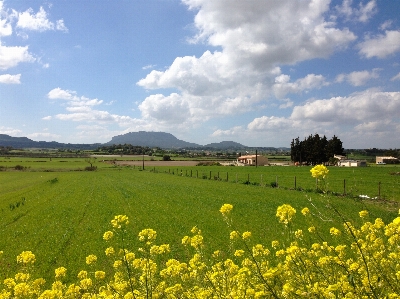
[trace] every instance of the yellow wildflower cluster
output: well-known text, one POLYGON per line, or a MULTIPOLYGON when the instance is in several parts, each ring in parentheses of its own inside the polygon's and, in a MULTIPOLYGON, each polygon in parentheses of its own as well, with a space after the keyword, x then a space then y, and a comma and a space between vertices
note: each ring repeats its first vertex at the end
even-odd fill
MULTIPOLYGON (((55 281, 46 289, 44 279, 33 279, 30 272, 35 259, 33 252, 25 251, 17 257, 17 262, 21 265, 23 270, 15 275, 0 282, 0 299, 47 298, 96 298, 125 299, 162 298, 175 299, 180 298, 195 299, 233 298, 231 299, 293 298, 400 298, 400 216, 387 225, 379 218, 372 222, 367 221, 368 215, 366 211, 359 212, 364 222, 358 229, 349 222, 343 223, 343 229, 332 227, 329 232, 334 236, 335 243, 331 244, 310 233, 304 228, 288 229, 287 224, 292 223, 296 210, 289 205, 283 205, 277 208, 277 220, 284 225, 284 232, 289 236, 279 241, 275 240, 269 245, 251 244, 251 232, 231 231, 230 238, 236 241, 230 254, 217 249, 210 257, 204 255, 201 249, 205 244, 200 230, 196 226, 192 230, 192 236, 186 236, 181 241, 187 247, 189 255, 187 261, 165 257, 171 252, 168 244, 155 245, 157 233, 151 229, 142 230, 137 237, 143 242, 143 247, 134 252, 123 247, 119 248, 117 243, 106 248, 105 254, 111 261, 110 273, 95 268, 97 257, 91 254, 85 259, 90 271, 83 270, 78 273, 75 283, 67 284, 63 282, 67 274, 67 268, 60 267, 55 270, 55 281)), ((127 222, 127 218, 118 216, 111 224, 116 235, 127 222)), ((232 212, 232 206, 224 205, 223 215, 232 212)), ((302 214, 310 219, 311 212, 307 208, 302 210, 302 214)), ((121 238, 103 238, 110 242, 121 238)), ((315 227, 311 226, 308 231, 315 231, 315 227)))
POLYGON ((310 171, 312 175, 312 177, 319 179, 325 179, 329 171, 326 166, 325 166, 321 164, 313 167, 310 171))

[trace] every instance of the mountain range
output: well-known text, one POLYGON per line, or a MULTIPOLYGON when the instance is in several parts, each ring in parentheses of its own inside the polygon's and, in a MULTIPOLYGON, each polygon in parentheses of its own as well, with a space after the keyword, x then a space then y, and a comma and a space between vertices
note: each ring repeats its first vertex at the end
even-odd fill
MULTIPOLYGON (((34 141, 26 137, 14 137, 4 134, 0 134, 0 146, 10 146, 14 148, 53 148, 57 149, 61 148, 68 149, 96 149, 101 146, 106 146, 114 144, 131 144, 136 146, 151 147, 157 147, 165 149, 188 149, 219 150, 233 150, 254 149, 252 148, 233 141, 224 141, 217 143, 212 143, 205 145, 201 145, 184 141, 177 138, 173 134, 162 132, 152 132, 140 131, 138 132, 132 132, 121 135, 114 136, 109 142, 102 144, 98 143, 92 144, 81 144, 61 143, 53 141, 49 142, 43 141, 34 141)), ((257 147, 264 150, 277 150, 277 148, 269 147, 257 147)), ((278 148, 282 150, 290 150, 287 148, 278 148)))

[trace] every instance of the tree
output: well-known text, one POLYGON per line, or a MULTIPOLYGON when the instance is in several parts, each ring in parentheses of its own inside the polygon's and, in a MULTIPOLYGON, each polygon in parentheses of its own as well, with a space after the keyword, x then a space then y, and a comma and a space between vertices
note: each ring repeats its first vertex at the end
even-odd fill
POLYGON ((332 160, 335 154, 343 155, 344 150, 342 146, 342 143, 338 137, 334 136, 331 140, 327 140, 326 136, 320 137, 319 134, 310 135, 301 142, 298 137, 292 140, 291 145, 291 158, 293 162, 307 163, 312 165, 321 164, 328 161, 332 160))

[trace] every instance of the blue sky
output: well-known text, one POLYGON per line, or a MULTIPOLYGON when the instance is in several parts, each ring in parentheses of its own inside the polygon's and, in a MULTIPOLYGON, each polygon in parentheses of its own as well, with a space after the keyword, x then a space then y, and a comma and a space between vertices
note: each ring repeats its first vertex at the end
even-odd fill
POLYGON ((247 1, 225 0, 87 0, 83 1, 73 0, 0 0, 0 133, 18 137, 25 136, 34 140, 55 141, 67 143, 101 143, 110 141, 113 136, 130 132, 145 131, 168 132, 183 140, 200 144, 230 140, 250 146, 289 146, 292 139, 298 137, 302 139, 312 134, 326 135, 328 139, 335 135, 342 139, 344 148, 400 148, 400 1, 368 0, 251 0, 247 1))

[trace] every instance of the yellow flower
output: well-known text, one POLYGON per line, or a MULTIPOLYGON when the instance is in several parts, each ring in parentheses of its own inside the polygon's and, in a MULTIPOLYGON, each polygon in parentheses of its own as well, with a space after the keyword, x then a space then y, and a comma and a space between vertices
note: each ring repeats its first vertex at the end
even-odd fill
POLYGON ((308 228, 308 230, 310 233, 314 233, 315 232, 315 228, 316 227, 312 226, 308 228))
POLYGON ((35 261, 35 255, 30 251, 24 251, 19 255, 17 257, 17 263, 21 263, 26 265, 27 264, 33 264, 35 261))
POLYGON ((115 254, 115 251, 113 247, 108 247, 107 249, 106 247, 105 253, 107 256, 111 256, 111 255, 115 254))
POLYGON ((339 230, 336 228, 332 227, 330 230, 330 234, 334 236, 339 236, 341 234, 340 230, 339 230))
POLYGON ((104 240, 109 241, 114 235, 115 234, 111 231, 108 231, 104 233, 103 238, 104 240))
POLYGON ((95 278, 99 280, 101 280, 105 278, 105 272, 103 271, 95 271, 95 278))
POLYGON ((112 221, 111 219, 111 225, 114 227, 112 228, 117 228, 119 229, 123 227, 121 226, 125 226, 129 224, 129 221, 127 216, 125 215, 116 215, 112 221))
POLYGON ((221 214, 224 216, 226 216, 232 211, 233 207, 231 204, 224 204, 220 209, 221 214))
POLYGON ((272 246, 275 250, 276 249, 279 247, 279 241, 275 240, 273 241, 272 242, 272 246))
POLYGON ((368 211, 364 210, 359 212, 359 216, 362 218, 366 218, 368 215, 368 211))
POLYGON ((279 221, 280 222, 286 225, 291 221, 296 212, 296 211, 294 208, 287 204, 285 204, 283 205, 278 207, 277 210, 276 217, 278 217, 279 221))
POLYGON ((56 269, 55 270, 55 278, 58 279, 64 277, 65 277, 67 269, 64 267, 60 267, 56 269))
POLYGON ((247 239, 251 237, 251 232, 247 231, 242 234, 242 239, 247 239))
POLYGON ((143 229, 139 234, 139 240, 145 242, 151 242, 155 240, 157 235, 156 231, 155 231, 152 229, 143 229))
POLYGON ((244 250, 236 250, 234 254, 234 256, 239 257, 243 256, 244 252, 244 250))
POLYGON ((92 254, 86 257, 86 264, 88 264, 88 265, 96 263, 97 259, 97 256, 96 256, 92 254))
POLYGON ((239 238, 240 235, 239 234, 237 231, 232 231, 230 234, 230 239, 232 240, 238 238, 239 238))
POLYGON ((329 171, 326 166, 325 166, 321 164, 313 167, 310 171, 312 175, 312 177, 319 179, 325 179, 329 171))
POLYGON ((310 214, 310 210, 306 207, 302 209, 301 212, 304 216, 308 216, 310 214))
POLYGON ((78 273, 77 277, 80 279, 84 279, 87 278, 87 273, 88 275, 87 271, 83 270, 82 270, 78 273))

